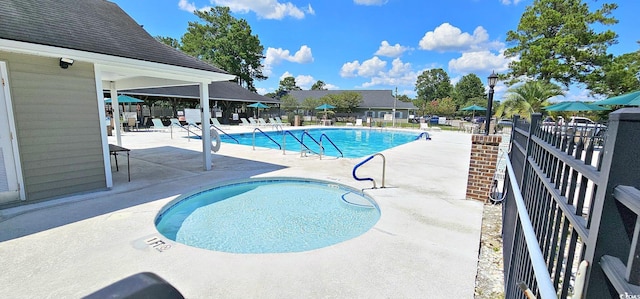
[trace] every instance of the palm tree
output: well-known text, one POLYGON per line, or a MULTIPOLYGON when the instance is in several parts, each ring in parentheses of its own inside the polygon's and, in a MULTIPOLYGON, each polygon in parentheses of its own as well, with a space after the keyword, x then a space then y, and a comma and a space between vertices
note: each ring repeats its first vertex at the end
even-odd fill
POLYGON ((560 95, 564 95, 564 91, 559 86, 549 82, 535 80, 537 81, 529 81, 523 84, 507 89, 506 99, 496 110, 496 115, 506 117, 511 117, 516 114, 520 115, 530 120, 531 113, 541 112, 541 108, 549 105, 548 99, 560 95))

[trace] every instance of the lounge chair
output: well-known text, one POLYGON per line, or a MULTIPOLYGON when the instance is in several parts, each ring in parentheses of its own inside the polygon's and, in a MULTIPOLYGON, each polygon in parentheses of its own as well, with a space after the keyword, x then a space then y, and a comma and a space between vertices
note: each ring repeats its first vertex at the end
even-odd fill
POLYGON ((249 120, 248 118, 250 125, 255 127, 259 126, 259 125, 253 117, 249 117, 249 120))
POLYGON ((182 127, 182 125, 178 119, 176 118, 171 118, 170 120, 171 124, 169 125, 173 126, 182 127))
POLYGON ((250 122, 245 118, 240 118, 240 119, 242 123, 241 125, 244 126, 251 126, 250 122))
MULTIPOLYGON (((223 126, 217 119, 218 118, 211 118, 211 123, 212 121, 213 126, 217 127, 218 129, 223 128, 223 126)), ((229 126, 224 126, 224 127, 229 128, 229 126)))
POLYGON ((169 127, 165 126, 160 119, 155 118, 153 119, 152 120, 153 126, 153 130, 157 130, 168 131, 169 127))
POLYGON ((258 124, 261 126, 268 126, 269 124, 262 118, 258 118, 257 121, 258 119, 258 124))

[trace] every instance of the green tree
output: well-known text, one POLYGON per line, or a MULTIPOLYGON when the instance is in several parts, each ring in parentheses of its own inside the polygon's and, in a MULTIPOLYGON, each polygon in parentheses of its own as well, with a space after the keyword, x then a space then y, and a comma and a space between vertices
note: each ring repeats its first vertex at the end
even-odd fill
POLYGON ((427 103, 429 103, 434 100, 445 98, 450 96, 452 92, 452 86, 448 74, 443 69, 440 68, 434 69, 427 70, 418 76, 415 88, 418 97, 414 101, 414 105, 418 107, 425 107, 427 103))
POLYGON ((294 77, 290 76, 283 78, 279 83, 279 87, 277 92, 275 93, 278 93, 282 91, 301 90, 301 88, 297 85, 294 77))
POLYGON ((407 102, 409 103, 413 101, 413 99, 412 99, 408 96, 404 94, 397 96, 397 100, 403 102, 407 102))
POLYGON ((506 117, 511 118, 514 114, 518 114, 528 119, 532 113, 541 112, 541 108, 549 105, 548 99, 552 97, 564 94, 563 90, 557 85, 543 81, 530 81, 523 84, 511 87, 507 90, 506 99, 495 111, 495 115, 499 117, 506 117))
POLYGON ((453 115, 456 111, 456 105, 454 100, 450 97, 446 97, 439 100, 438 99, 438 104, 437 115, 444 116, 449 116, 453 115))
POLYGON ((323 81, 319 80, 317 82, 312 85, 311 90, 327 90, 326 85, 323 81))
POLYGON ((300 105, 295 97, 294 97, 290 95, 284 95, 280 100, 280 105, 281 109, 287 112, 289 112, 297 110, 300 105))
POLYGON ((302 108, 307 111, 314 111, 316 106, 317 107, 320 106, 322 103, 320 98, 314 98, 310 97, 304 99, 301 104, 301 108, 302 108))
POLYGON ((471 103, 475 104, 476 99, 483 99, 486 95, 484 86, 482 82, 478 76, 474 74, 469 74, 464 76, 456 83, 454 87, 453 98, 455 104, 459 107, 464 107, 470 105, 467 103, 471 103))
POLYGON ((254 80, 263 80, 267 78, 263 75, 261 61, 264 49, 257 35, 253 35, 250 25, 243 19, 237 19, 230 15, 230 9, 226 7, 214 7, 207 11, 197 11, 193 12, 204 23, 194 22, 189 22, 187 32, 183 35, 181 40, 182 44, 181 48, 183 52, 221 68, 238 77, 239 83, 255 93, 254 80))
POLYGON ((171 37, 157 36, 156 35, 155 39, 162 43, 167 45, 175 49, 180 49, 181 47, 179 40, 171 37))
POLYGON ((611 63, 603 67, 601 72, 594 72, 587 77, 588 85, 589 89, 594 93, 608 96, 609 97, 631 92, 636 90, 640 90, 640 50, 615 57, 611 63))
POLYGON ((581 0, 534 0, 532 4, 527 7, 521 18, 516 31, 508 31, 506 41, 515 45, 505 51, 505 57, 519 57, 519 59, 510 63, 510 71, 507 75, 513 84, 518 77, 523 76, 549 82, 554 81, 568 86, 572 83, 587 83, 587 76, 610 62, 611 58, 607 53, 608 47, 616 42, 617 34, 609 29, 597 33, 594 27, 600 28, 604 25, 611 25, 617 23, 616 19, 608 15, 617 8, 617 4, 603 4, 599 9, 591 11, 586 3, 581 0))
POLYGON ((349 91, 333 94, 328 94, 320 98, 320 104, 325 103, 335 106, 337 111, 351 113, 363 102, 363 98, 361 94, 357 92, 349 91))

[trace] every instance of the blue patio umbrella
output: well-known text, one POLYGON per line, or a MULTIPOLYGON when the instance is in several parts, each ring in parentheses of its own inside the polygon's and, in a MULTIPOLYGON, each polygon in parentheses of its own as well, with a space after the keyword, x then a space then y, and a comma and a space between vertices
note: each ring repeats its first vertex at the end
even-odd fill
POLYGON ((270 107, 260 102, 256 102, 256 103, 248 105, 246 106, 249 107, 258 109, 258 112, 257 117, 259 117, 259 109, 263 109, 268 108, 270 107))
POLYGON ((314 109, 319 110, 324 110, 324 119, 326 119, 327 115, 327 110, 330 109, 337 108, 334 106, 326 103, 324 104, 319 106, 314 109))
MULTIPOLYGON (((145 101, 136 98, 125 95, 119 95, 118 98, 118 102, 121 103, 141 103, 145 101)), ((112 99, 110 98, 105 98, 105 103, 112 103, 112 99)))
POLYGON ((569 101, 565 102, 561 102, 550 106, 544 107, 542 109, 553 112, 558 112, 579 111, 600 111, 609 110, 606 108, 604 108, 597 105, 580 101, 569 101))
POLYGON ((460 109, 460 111, 472 111, 472 121, 475 117, 475 112, 478 111, 486 111, 487 109, 483 107, 476 105, 473 105, 460 109))
POLYGON ((602 106, 603 105, 612 105, 635 106, 640 106, 640 90, 633 92, 613 97, 603 100, 595 102, 594 104, 602 106))

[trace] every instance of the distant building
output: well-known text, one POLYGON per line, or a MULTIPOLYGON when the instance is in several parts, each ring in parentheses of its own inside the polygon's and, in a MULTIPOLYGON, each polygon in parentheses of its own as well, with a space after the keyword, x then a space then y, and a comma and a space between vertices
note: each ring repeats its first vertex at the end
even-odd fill
POLYGON ((301 103, 308 98, 313 98, 318 99, 329 94, 339 94, 345 92, 355 92, 361 94, 363 101, 361 105, 353 112, 353 116, 357 118, 362 118, 371 117, 375 119, 384 119, 385 115, 392 115, 395 106, 396 111, 395 116, 397 121, 406 121, 411 115, 415 114, 418 109, 413 103, 396 100, 391 90, 294 90, 287 93, 292 96, 301 103))

